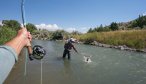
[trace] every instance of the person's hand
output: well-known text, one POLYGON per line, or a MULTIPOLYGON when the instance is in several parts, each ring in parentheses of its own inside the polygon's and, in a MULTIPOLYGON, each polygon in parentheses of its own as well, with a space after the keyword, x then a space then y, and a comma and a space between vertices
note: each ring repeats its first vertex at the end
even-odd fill
POLYGON ((26 28, 21 28, 18 32, 16 37, 15 37, 11 40, 5 43, 4 45, 5 45, 12 47, 16 52, 18 56, 20 53, 20 52, 24 46, 31 46, 30 41, 32 40, 32 36, 31 36, 30 32, 28 32, 26 28))
POLYGON ((25 46, 31 46, 30 41, 31 43, 32 37, 30 33, 31 32, 28 32, 26 28, 23 28, 19 30, 17 36, 23 38, 25 40, 24 43, 25 46))

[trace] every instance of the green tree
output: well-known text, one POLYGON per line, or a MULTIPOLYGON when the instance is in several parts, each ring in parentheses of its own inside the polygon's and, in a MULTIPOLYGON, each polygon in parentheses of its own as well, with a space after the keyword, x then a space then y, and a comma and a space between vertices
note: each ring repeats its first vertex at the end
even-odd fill
POLYGON ((19 31, 17 30, 19 30, 21 25, 20 24, 18 21, 14 20, 3 20, 2 22, 3 26, 10 28, 13 30, 19 31))
POLYGON ((72 31, 71 34, 74 35, 80 35, 81 33, 77 31, 72 31))
POLYGON ((99 27, 95 30, 98 32, 102 32, 104 30, 102 25, 101 23, 100 27, 99 27))
POLYGON ((110 31, 109 27, 105 26, 103 29, 104 32, 106 32, 110 31))
POLYGON ((97 32, 99 27, 95 27, 92 31, 93 32, 97 32))
POLYGON ((38 29, 36 27, 34 24, 30 23, 29 23, 25 25, 27 26, 26 27, 28 31, 33 32, 38 29))
POLYGON ((1 31, 2 27, 0 24, 0 29, 1 31))
POLYGON ((120 29, 119 28, 117 23, 116 22, 112 22, 110 26, 110 29, 113 31, 120 29))
POLYGON ((63 39, 63 35, 62 31, 58 31, 60 30, 56 31, 52 34, 52 36, 51 40, 62 40, 63 39))
POLYGON ((92 33, 93 31, 93 29, 91 28, 86 32, 88 33, 92 33))
POLYGON ((18 33, 14 30, 13 30, 10 28, 3 26, 0 30, 0 44, 3 44, 11 39, 15 36, 16 36, 16 33, 18 33))
POLYGON ((142 28, 143 28, 144 25, 146 25, 146 16, 140 16, 140 14, 138 19, 136 19, 136 23, 134 25, 139 27, 142 28))

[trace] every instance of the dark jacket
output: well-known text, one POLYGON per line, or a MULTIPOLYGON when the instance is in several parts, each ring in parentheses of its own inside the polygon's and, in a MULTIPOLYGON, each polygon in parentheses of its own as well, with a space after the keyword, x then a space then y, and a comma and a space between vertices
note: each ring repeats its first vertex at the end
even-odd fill
POLYGON ((67 42, 66 44, 65 42, 64 49, 70 51, 73 47, 74 49, 74 46, 71 42, 67 42))

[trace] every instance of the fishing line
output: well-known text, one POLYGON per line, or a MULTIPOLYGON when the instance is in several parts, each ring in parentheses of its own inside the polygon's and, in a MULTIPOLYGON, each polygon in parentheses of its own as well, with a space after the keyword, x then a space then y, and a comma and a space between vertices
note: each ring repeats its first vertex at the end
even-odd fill
POLYGON ((27 55, 27 49, 26 51, 25 55, 26 53, 25 58, 25 65, 24 72, 24 76, 26 76, 27 66, 27 57, 28 53, 27 55))
POLYGON ((40 84, 42 84, 42 77, 43 73, 42 75, 43 69, 42 71, 43 67, 42 69, 43 66, 42 64, 42 60, 41 58, 41 79, 40 84))

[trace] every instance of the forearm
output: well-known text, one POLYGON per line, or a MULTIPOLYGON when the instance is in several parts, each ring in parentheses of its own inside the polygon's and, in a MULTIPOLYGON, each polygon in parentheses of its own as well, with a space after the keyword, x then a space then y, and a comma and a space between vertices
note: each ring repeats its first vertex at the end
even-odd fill
POLYGON ((26 42, 26 40, 21 36, 16 36, 15 38, 5 44, 5 45, 9 46, 13 48, 17 54, 18 56, 19 54, 24 46, 25 46, 26 42))
POLYGON ((73 49, 76 51, 74 52, 78 52, 74 46, 73 49))

